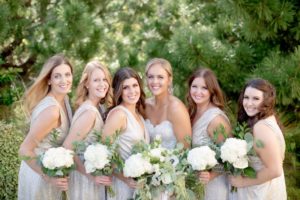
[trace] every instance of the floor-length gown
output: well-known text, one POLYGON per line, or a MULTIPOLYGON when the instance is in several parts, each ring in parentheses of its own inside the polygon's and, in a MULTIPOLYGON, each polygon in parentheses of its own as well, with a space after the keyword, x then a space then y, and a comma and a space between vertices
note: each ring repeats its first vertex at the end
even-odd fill
MULTIPOLYGON (((153 141, 158 134, 161 138, 162 142, 162 147, 169 149, 172 149, 176 147, 177 141, 173 128, 173 126, 171 122, 167 120, 163 121, 159 124, 155 125, 154 126, 148 118, 146 121, 145 121, 148 132, 150 136, 150 141, 153 141)), ((164 192, 163 192, 156 197, 153 198, 156 200, 166 200, 171 199, 170 194, 166 191, 164 192)))
MULTIPOLYGON (((21 166, 19 171, 18 192, 18 200, 57 200, 61 198, 62 191, 56 187, 47 182, 37 173, 33 169, 29 167, 25 161, 21 161, 21 166)), ((47 96, 41 100, 37 106, 34 109, 31 116, 31 126, 38 118, 39 114, 47 108, 51 106, 58 106, 60 109, 60 117, 61 123, 60 127, 56 128, 56 131, 49 134, 42 140, 34 150, 36 155, 40 155, 44 153, 49 148, 61 146, 64 140, 68 133, 69 129, 69 123, 72 119, 72 113, 67 96, 64 101, 67 110, 66 114, 63 109, 55 98, 51 96, 47 96)))
MULTIPOLYGON (((105 187, 102 185, 98 185, 96 184, 86 176, 80 173, 80 172, 76 170, 72 172, 71 171, 69 182, 69 194, 70 200, 77 200, 81 199, 92 200, 104 200, 105 198, 105 187)), ((101 116, 100 113, 95 106, 88 102, 84 102, 77 110, 74 115, 73 117, 72 124, 77 122, 76 121, 81 115, 87 111, 91 111, 95 113, 96 115, 94 125, 91 130, 84 139, 83 141, 85 144, 87 146, 96 142, 97 137, 96 139, 95 131, 100 132, 103 126, 103 121, 101 116)), ((84 161, 83 156, 79 156, 83 163, 84 161)))
MULTIPOLYGON (((130 111, 125 107, 121 105, 120 105, 116 107, 112 110, 119 109, 123 110, 126 115, 127 121, 126 129, 120 133, 119 139, 118 140, 119 148, 119 152, 121 156, 121 157, 124 161, 131 155, 131 151, 133 146, 140 141, 144 141, 148 143, 149 142, 149 138, 148 133, 146 129, 141 127, 139 123, 130 111)), ((113 200, 122 200, 133 199, 134 189, 130 188, 126 183, 119 179, 115 177, 113 179, 113 190, 117 194, 113 197, 108 196, 108 199, 113 200)), ((139 116, 143 123, 144 125, 144 120, 142 116, 139 116)))
MULTIPOLYGON (((192 128, 192 145, 193 147, 202 146, 208 145, 213 143, 213 142, 208 133, 207 130, 210 123, 216 116, 220 115, 224 117, 228 120, 228 119, 224 112, 218 108, 216 106, 205 111, 201 117, 195 122, 192 128)), ((226 175, 219 175, 209 182, 205 187, 205 200, 227 200, 229 197, 229 191, 228 180, 226 175)))
MULTIPOLYGON (((287 198, 286 188, 284 174, 282 170, 282 175, 278 177, 264 183, 247 187, 239 188, 238 187, 237 192, 230 194, 230 199, 233 200, 286 200, 287 198)), ((274 116, 271 116, 256 123, 262 123, 266 125, 273 130, 274 137, 277 138, 280 145, 280 150, 283 162, 285 150, 285 143, 283 135, 281 130, 278 125, 274 116)), ((264 166, 260 158, 256 156, 250 156, 250 166, 254 168, 257 171, 261 170, 264 166)))

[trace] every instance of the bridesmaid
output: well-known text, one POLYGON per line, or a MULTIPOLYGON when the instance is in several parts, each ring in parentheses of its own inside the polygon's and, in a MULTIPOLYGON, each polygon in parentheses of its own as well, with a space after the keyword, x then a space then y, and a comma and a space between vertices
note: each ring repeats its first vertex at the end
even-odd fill
MULTIPOLYGON (((219 134, 216 141, 214 141, 214 131, 218 130, 222 125, 225 129, 225 133, 230 133, 231 129, 229 120, 223 110, 224 106, 224 98, 216 77, 210 69, 206 68, 200 68, 194 72, 188 80, 189 92, 187 96, 189 114, 191 119, 193 133, 192 140, 192 147, 208 145, 215 142, 219 143, 225 140, 222 134, 219 134)), ((199 173, 199 180, 206 185, 205 190, 205 200, 225 200, 229 198, 228 196, 229 190, 227 177, 214 171, 221 171, 216 169, 211 172, 205 171, 199 173)))
POLYGON ((184 143, 185 147, 189 147, 188 143, 184 140, 187 136, 191 137, 191 126, 187 110, 184 104, 176 97, 172 95, 172 82, 173 76, 171 64, 167 60, 160 58, 154 58, 147 63, 146 68, 147 85, 153 96, 146 100, 146 123, 147 129, 150 135, 152 141, 156 135, 160 135, 162 139, 162 146, 166 148, 171 149, 175 147, 177 142, 184 143))
POLYGON ((230 182, 233 186, 238 187, 237 193, 234 193, 232 199, 249 200, 283 200, 287 199, 286 188, 283 167, 283 163, 285 152, 285 143, 284 138, 274 111, 276 95, 275 89, 268 81, 261 79, 253 79, 247 83, 241 92, 238 102, 238 123, 246 122, 252 130, 253 135, 255 140, 261 140, 264 146, 260 148, 256 146, 254 146, 257 156, 250 157, 250 165, 256 170, 257 174, 255 179, 238 176, 236 177, 230 177, 230 182))
MULTIPOLYGON (((106 67, 102 65, 99 61, 93 60, 87 64, 84 70, 79 84, 77 88, 76 109, 72 122, 68 137, 66 139, 63 145, 69 149, 73 149, 72 144, 77 141, 83 141, 86 146, 96 142, 96 135, 94 135, 94 131, 100 132, 104 123, 99 111, 101 104, 106 104, 108 107, 112 105, 111 75, 106 67)), ((72 172, 70 177, 69 196, 71 200, 84 199, 96 200, 97 199, 105 199, 105 189, 103 185, 109 185, 113 182, 110 177, 102 176, 93 176, 86 173, 84 166, 82 157, 75 156, 75 161, 77 170, 72 172)))
MULTIPOLYGON (((133 69, 126 67, 127 68, 122 68, 117 71, 113 79, 114 103, 112 108, 108 114, 103 133, 104 136, 112 137, 117 131, 120 131, 120 135, 118 140, 119 146, 119 152, 123 160, 125 160, 130 156, 133 145, 140 141, 144 141, 148 143, 149 139, 147 131, 146 132, 143 116, 144 116, 145 100, 145 95, 142 89, 143 88, 141 79, 137 73, 133 69)), ((125 200, 133 198, 134 189, 137 187, 137 183, 131 178, 127 178, 120 174, 115 174, 113 182, 113 188, 116 193, 116 196, 108 199, 125 200)))
POLYGON ((25 92, 25 106, 31 117, 30 129, 27 135, 21 145, 19 151, 20 156, 30 158, 22 161, 19 173, 18 186, 18 200, 53 200, 60 199, 62 191, 68 190, 68 182, 67 178, 56 178, 47 176, 42 172, 41 168, 37 163, 36 157, 42 154, 48 149, 52 147, 60 146, 63 142, 69 130, 69 125, 72 115, 67 94, 71 90, 73 75, 73 70, 72 66, 66 58, 62 55, 55 55, 48 60, 44 65, 39 75, 31 87, 25 92), (56 131, 55 135, 52 131, 56 131))

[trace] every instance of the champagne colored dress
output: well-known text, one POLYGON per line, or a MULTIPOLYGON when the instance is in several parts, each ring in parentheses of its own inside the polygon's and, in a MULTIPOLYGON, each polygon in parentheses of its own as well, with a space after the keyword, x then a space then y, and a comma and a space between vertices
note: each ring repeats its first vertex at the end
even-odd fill
MULTIPOLYGON (((105 187, 102 185, 97 185, 91 180, 86 176, 80 173, 80 172, 76 170, 72 172, 71 172, 70 176, 69 189, 69 194, 70 200, 77 200, 81 199, 92 200, 104 200, 105 198, 105 187)), ((87 135, 85 139, 83 140, 86 146, 87 146, 96 142, 96 140, 95 131, 100 132, 103 126, 103 121, 101 116, 100 113, 95 106, 86 101, 78 108, 73 117, 72 124, 76 122, 76 121, 84 112, 89 111, 95 112, 96 116, 95 120, 94 125, 91 130, 87 135)), ((79 157, 82 161, 84 163, 83 155, 79 157)))
MULTIPOLYGON (((18 200, 56 200, 61 199, 62 192, 57 188, 44 180, 41 176, 29 167, 25 161, 21 161, 21 166, 19 171, 18 190, 18 200)), ((67 110, 66 114, 63 109, 54 97, 47 96, 39 102, 39 103, 34 109, 31 116, 31 125, 36 122, 39 118, 38 119, 39 114, 47 108, 51 106, 58 106, 60 109, 60 117, 61 123, 60 127, 55 129, 56 133, 52 132, 45 137, 37 146, 35 150, 36 155, 40 155, 44 153, 49 148, 61 146, 69 130, 69 123, 72 119, 72 114, 68 99, 66 96, 65 101, 65 105, 67 110)))
MULTIPOLYGON (((212 120, 219 115, 223 116, 224 117, 229 121, 227 117, 223 111, 216 107, 213 107, 204 112, 202 116, 195 122, 192 128, 192 146, 195 147, 208 145, 213 143, 213 142, 209 135, 207 131, 209 125, 212 120)), ((229 197, 229 187, 228 180, 226 175, 219 175, 212 180, 206 185, 205 190, 205 200, 227 200, 229 197)))
MULTIPOLYGON (((120 105, 116 107, 112 110, 119 109, 121 109, 125 113, 127 118, 127 122, 126 129, 122 132, 121 133, 118 140, 119 146, 119 152, 123 160, 125 161, 131 154, 132 147, 137 143, 142 140, 148 143, 149 142, 149 138, 148 133, 146 129, 141 127, 139 123, 135 118, 131 112, 125 107, 121 105, 120 105)), ((107 199, 116 200, 122 200, 133 199, 134 189, 130 188, 126 183, 119 179, 115 177, 113 179, 113 189, 116 194, 114 197, 110 197, 109 194, 107 199)), ((144 124, 144 120, 142 116, 139 117, 142 121, 144 124)))
MULTIPOLYGON (((248 187, 238 188, 237 192, 230 194, 230 199, 233 200, 286 200, 287 198, 286 187, 285 182, 284 173, 282 170, 282 175, 278 177, 264 183, 257 185, 250 186, 248 187)), ((284 160, 285 148, 285 143, 283 135, 281 130, 278 125, 274 116, 271 116, 256 123, 262 123, 266 125, 273 130, 274 137, 277 138, 280 145, 280 149, 282 157, 282 161, 284 160)), ((257 171, 261 170, 264 166, 260 158, 256 156, 250 156, 250 166, 254 168, 257 171)))

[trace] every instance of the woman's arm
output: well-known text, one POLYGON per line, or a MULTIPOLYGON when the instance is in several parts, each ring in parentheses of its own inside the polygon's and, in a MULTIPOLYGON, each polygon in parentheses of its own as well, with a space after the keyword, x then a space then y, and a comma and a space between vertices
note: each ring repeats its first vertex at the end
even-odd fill
POLYGON ((37 163, 36 159, 37 155, 35 154, 34 150, 38 145, 52 130, 60 125, 60 120, 59 122, 60 117, 59 108, 56 106, 50 106, 40 113, 35 121, 31 126, 29 132, 24 140, 21 145, 19 151, 19 155, 26 158, 31 158, 24 160, 33 170, 39 174, 47 181, 59 188, 63 190, 67 190, 68 186, 67 178, 55 178, 46 176, 42 171, 41 167, 37 163))
POLYGON ((103 139, 104 141, 106 137, 113 137, 117 132, 121 132, 126 129, 126 123, 127 123, 126 119, 126 115, 123 110, 119 109, 115 109, 110 112, 109 113, 104 126, 103 131, 103 139))
POLYGON ((258 122, 254 127, 253 132, 255 140, 259 140, 263 142, 263 147, 258 147, 254 144, 254 148, 257 154, 260 158, 264 166, 265 167, 257 172, 257 176, 253 180, 252 178, 237 176, 239 177, 231 177, 231 185, 238 187, 244 187, 261 184, 271 180, 278 177, 282 174, 283 170, 282 163, 282 158, 280 150, 280 145, 273 130, 264 124, 258 122))
POLYGON ((173 126, 173 128, 177 141, 183 144, 187 148, 191 147, 190 146, 186 140, 186 137, 191 137, 192 133, 191 125, 188 113, 186 108, 183 103, 178 100, 177 101, 172 103, 168 112, 168 117, 173 126))

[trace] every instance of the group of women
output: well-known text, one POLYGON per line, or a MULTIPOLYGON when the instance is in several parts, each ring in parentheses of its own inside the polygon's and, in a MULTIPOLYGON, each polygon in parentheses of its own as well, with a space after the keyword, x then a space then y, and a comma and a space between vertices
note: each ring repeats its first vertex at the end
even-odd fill
MULTIPOLYGON (((87 144, 94 143, 96 139, 94 131, 102 131, 103 137, 111 137, 119 130, 119 153, 124 160, 130 156, 133 145, 140 141, 150 142, 156 135, 160 135, 162 139, 162 146, 171 149, 179 142, 188 148, 224 141, 224 136, 220 133, 217 140, 213 140, 214 132, 222 125, 229 137, 231 130, 230 122, 224 111, 224 98, 216 77, 209 68, 199 68, 188 78, 187 106, 180 100, 172 94, 172 82, 173 76, 171 64, 166 60, 161 58, 154 58, 147 63, 145 70, 146 83, 153 96, 147 99, 143 90, 143 83, 137 72, 128 67, 120 68, 115 74, 112 80, 109 70, 97 60, 93 60, 86 65, 77 89, 75 105, 76 110, 73 118, 67 94, 71 91, 73 68, 69 61, 62 55, 55 55, 45 63, 39 75, 31 87, 25 92, 25 105, 31 117, 30 130, 20 147, 19 154, 23 156, 35 158, 53 146, 62 146, 72 150, 74 141, 82 141, 87 144), (185 140, 186 136, 192 138, 192 146, 185 140), (53 130, 56 134, 54 139, 53 130)), ((222 166, 217 170, 199 172, 199 181, 205 184, 205 199, 221 200, 230 199, 278 199, 282 200, 287 198, 282 164, 284 159, 285 145, 283 136, 274 113, 275 99, 275 89, 270 83, 262 79, 253 79, 247 83, 241 92, 238 102, 238 122, 247 122, 255 139, 261 140, 265 144, 263 148, 254 147, 257 155, 250 158, 250 163, 257 172, 257 177, 252 179, 239 176, 235 177, 229 176, 222 172, 222 166), (238 187, 237 193, 230 193, 230 185, 238 187)), ((34 158, 22 161, 19 173, 18 200, 35 200, 60 199, 62 191, 68 191, 69 199, 80 200, 109 199, 124 200, 132 198, 135 188, 139 187, 134 179, 126 177, 121 173, 114 173, 112 177, 106 176, 93 176, 85 172, 82 158, 75 155, 76 170, 67 178, 60 178, 50 177, 44 174, 34 158), (116 194, 113 198, 107 195, 104 186, 112 186, 116 194)), ((174 195, 163 192, 155 199, 174 199, 174 195)))

